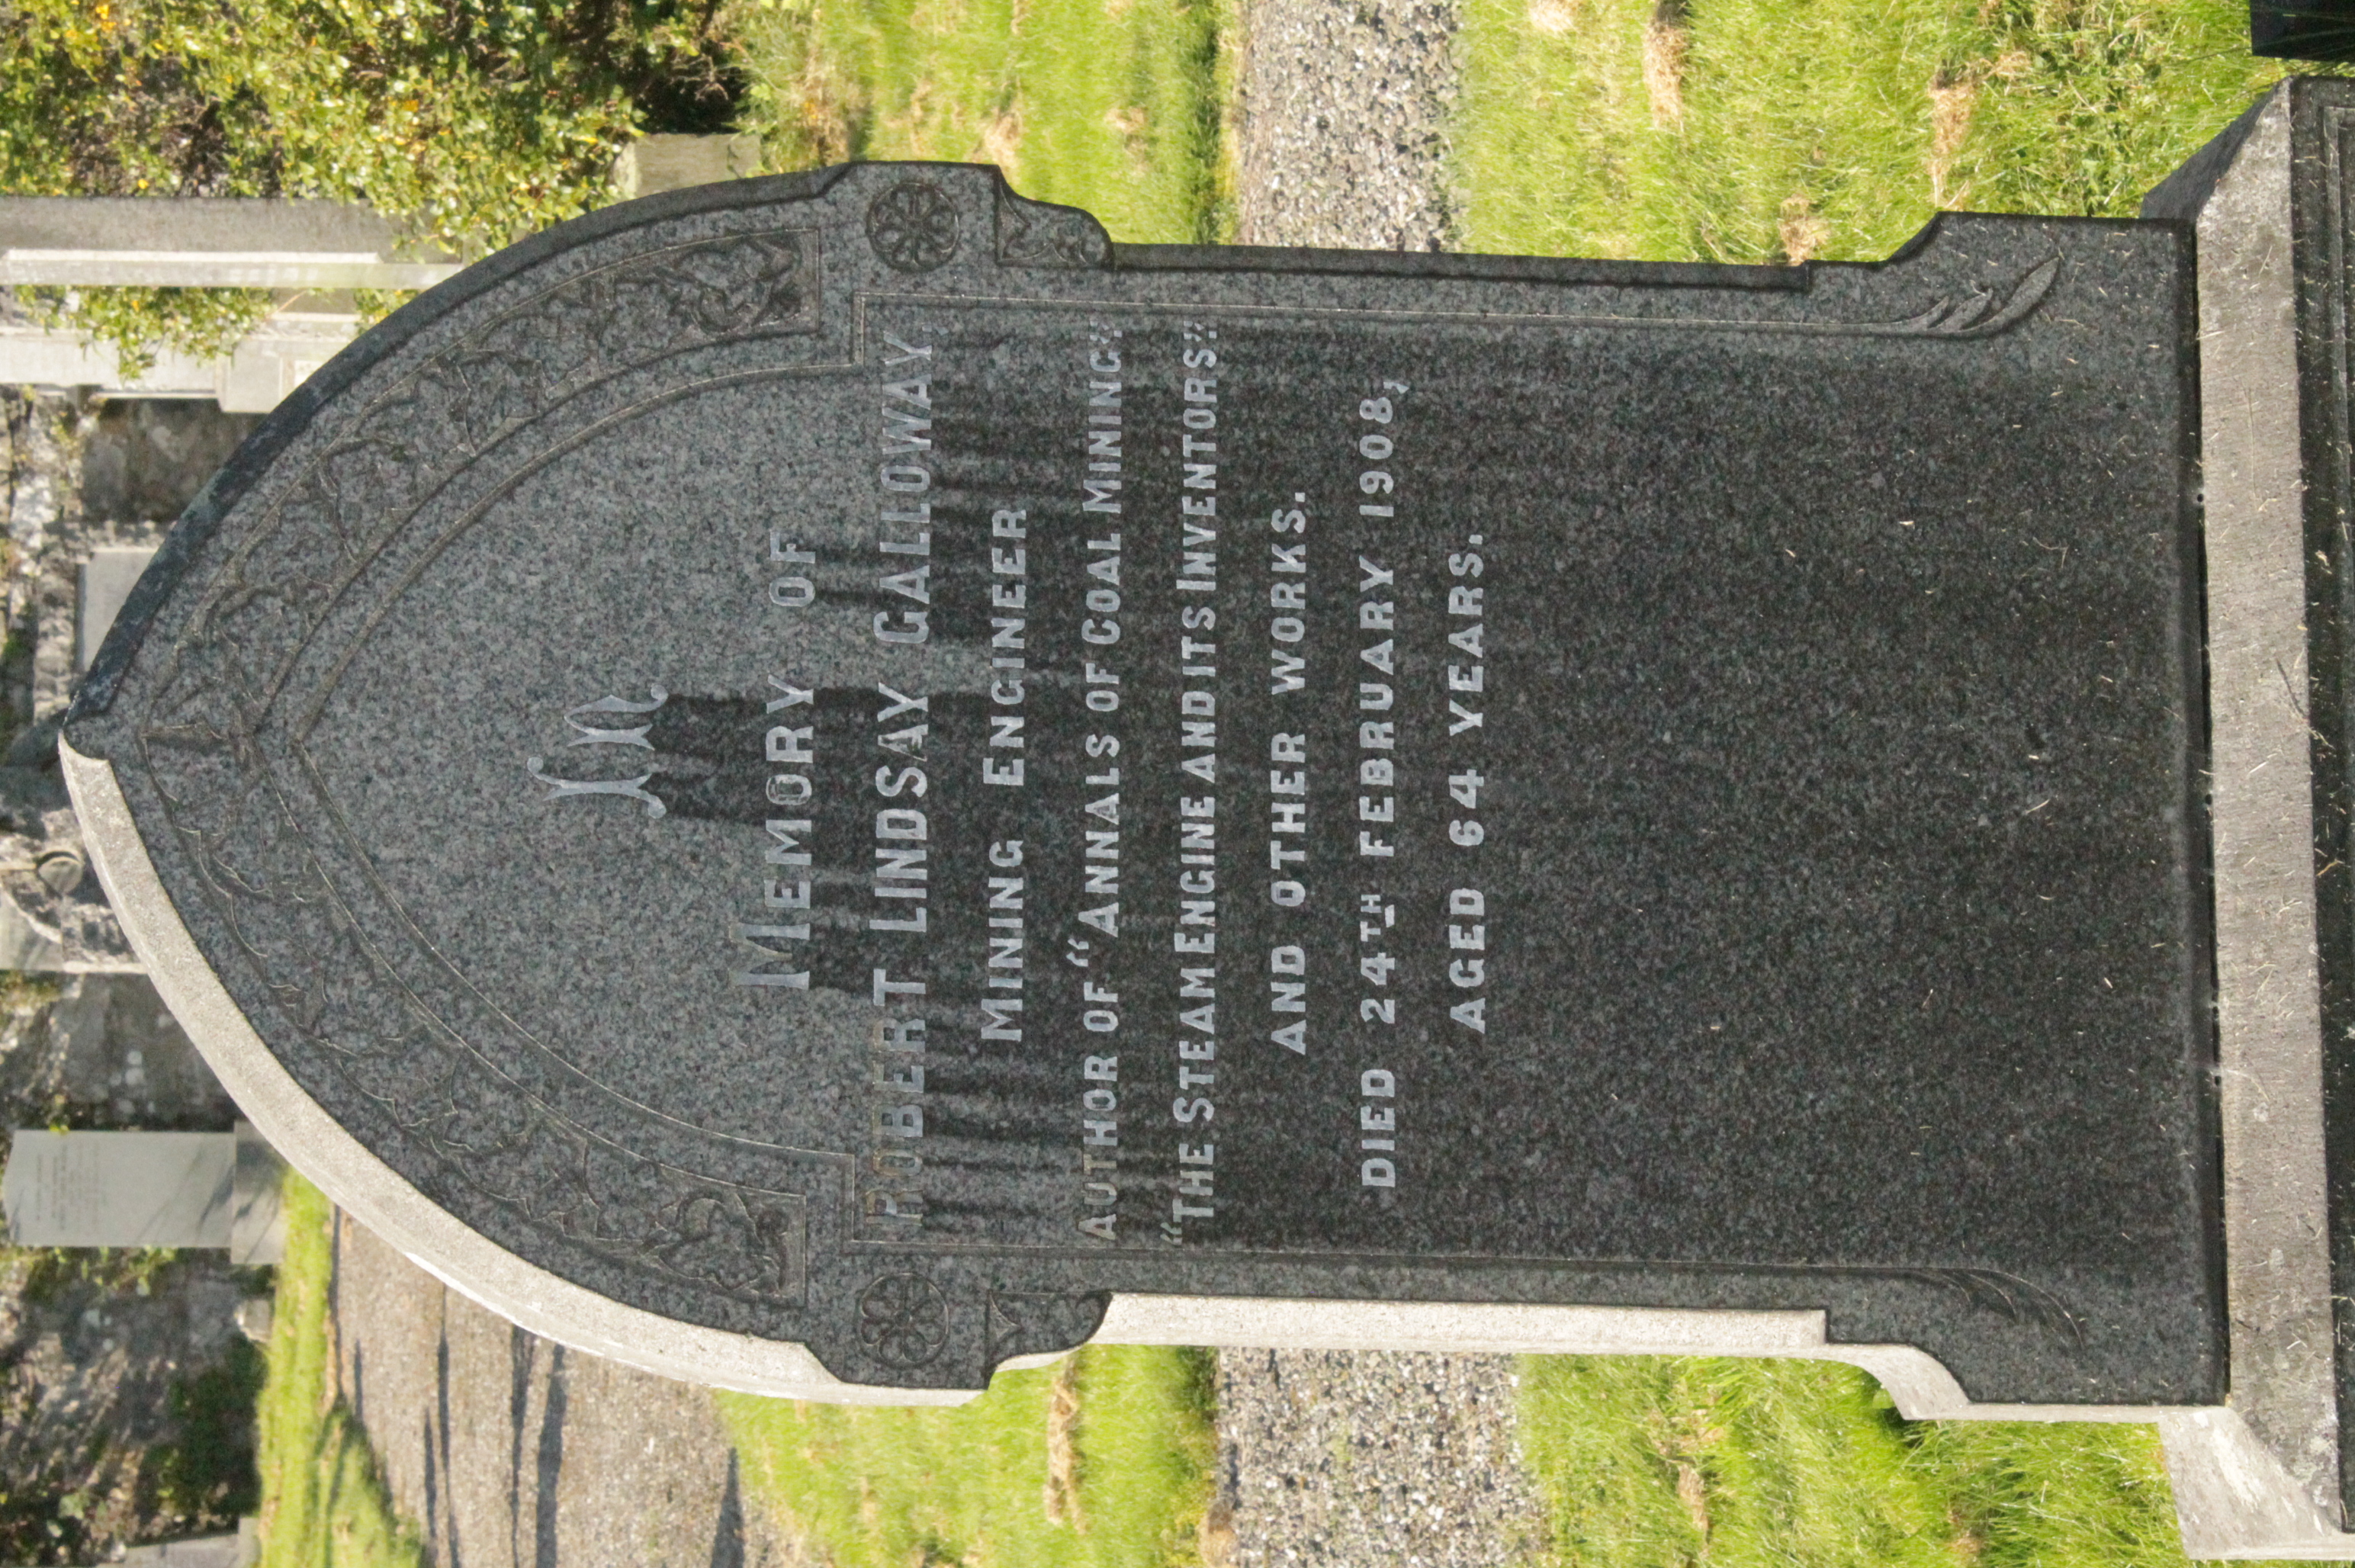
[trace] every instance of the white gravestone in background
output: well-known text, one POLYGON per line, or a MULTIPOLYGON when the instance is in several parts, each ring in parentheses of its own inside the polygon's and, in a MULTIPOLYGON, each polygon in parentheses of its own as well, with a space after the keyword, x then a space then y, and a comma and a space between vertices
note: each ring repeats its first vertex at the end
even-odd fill
POLYGON ((282 1248, 283 1226, 277 1198, 281 1167, 263 1142, 243 1126, 235 1133, 15 1131, 0 1189, 10 1242, 25 1246, 224 1248, 240 1265, 274 1263, 282 1248))
POLYGON ((237 1143, 233 1134, 16 1131, 0 1191, 12 1241, 20 1245, 82 1247, 227 1247, 230 1241, 237 1143))
POLYGON ((81 569, 76 671, 88 669, 125 601, 155 553, 154 548, 112 548, 95 549, 81 569))

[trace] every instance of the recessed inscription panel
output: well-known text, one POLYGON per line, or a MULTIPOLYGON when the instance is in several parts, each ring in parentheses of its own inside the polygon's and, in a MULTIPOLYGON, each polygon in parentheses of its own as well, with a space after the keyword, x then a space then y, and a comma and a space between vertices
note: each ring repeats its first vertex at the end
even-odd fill
MULTIPOLYGON (((2185 963, 2175 541, 2121 519, 2167 512, 2167 477, 2072 508, 2005 484, 2135 432, 2052 424, 2048 378, 1995 376, 1958 349, 1947 375, 1861 349, 1837 366, 1760 335, 1631 347, 1620 334, 1533 331, 1517 343, 1428 321, 1284 320, 1209 311, 1065 315, 900 304, 873 310, 873 338, 918 351, 933 443, 898 477, 931 500, 931 634, 996 642, 1009 678, 935 745, 980 823, 927 890, 928 929, 898 934, 932 1041, 907 1197, 909 1238, 972 1240, 1584 1257, 1689 1256, 1696 1232, 1741 1236, 1752 1262, 1822 1262, 1830 1215, 1846 1261, 1959 1262, 1991 1242, 2084 1264, 2127 1266, 2147 1244, 2126 1195, 2185 1179, 2156 1131, 2139 1151, 2110 1142, 2118 1203, 2056 1218, 2025 1201, 2035 1161, 1974 1160, 1962 1141, 2062 1148, 2151 1122, 2142 1083, 2083 1079, 2079 1042, 2176 1057, 2185 963), (931 1179, 951 1194, 1061 1122, 1063 1211, 932 1213, 931 1179), (1869 399, 1947 412, 1869 457, 1791 443, 1788 432, 1869 399), (1022 862, 993 871, 971 858, 985 841, 1022 862), (969 988, 936 995, 943 958, 969 988)), ((851 855, 891 853, 858 840, 890 805, 855 776, 851 855)), ((870 504, 895 508, 887 464, 870 504)))
POLYGON ((90 743, 134 724, 166 880, 232 915, 207 939, 292 1072, 434 1199, 543 1265, 687 1319, 805 1340, 847 1376, 936 1383, 1082 1332, 1107 1289, 1827 1307, 1840 1337, 1931 1340, 1982 1397, 2109 1399, 2212 1376, 2194 673, 2172 236, 2111 226, 1971 225, 1881 272, 1811 272, 1808 290, 1677 289, 1100 269, 1085 246, 1031 269, 985 257, 955 176, 887 224, 844 191, 818 199, 830 272, 810 336, 694 343, 503 424, 316 599, 243 751, 176 715, 266 542, 177 603, 90 743), (269 883, 212 801, 272 802, 311 882, 269 883), (347 977, 287 981, 289 951, 347 977))
POLYGON ((454 969, 618 1102, 733 1139, 854 1157, 861 1235, 903 1244, 1680 1257, 1704 1214, 1757 1263, 1819 1261, 1825 1215, 1839 1215, 1847 1260, 1959 1261, 1990 1242, 2123 1267, 2147 1243, 2126 1207, 2035 1216, 2030 1161, 1954 1175, 1961 1138, 2059 1147, 2108 1140, 2121 1195, 2169 1179, 2158 1140, 2137 1160, 2137 1082, 2079 1083, 2071 1040, 2166 1053, 2181 970, 2173 560, 2166 536, 2124 524, 2168 501, 2124 485, 2073 509, 2009 485, 2107 432, 2040 418, 2055 388, 1956 346, 1946 376, 1864 347, 1836 365, 1764 333, 1710 336, 1536 328, 1505 343, 1440 321, 870 300, 858 369, 750 381, 639 412, 486 507, 403 595, 387 635, 449 647, 448 683, 421 699, 397 662, 357 660, 305 743, 391 895, 454 969), (1945 411, 1867 456, 1788 442, 1825 409, 1881 396, 1945 411), (432 756, 433 793, 377 762, 432 756), (677 461, 724 431, 732 464, 677 461))

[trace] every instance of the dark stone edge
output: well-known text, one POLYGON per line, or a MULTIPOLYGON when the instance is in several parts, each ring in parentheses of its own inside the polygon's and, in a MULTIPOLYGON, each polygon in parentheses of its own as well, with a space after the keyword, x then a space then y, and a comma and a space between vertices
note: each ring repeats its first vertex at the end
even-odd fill
POLYGON ((2175 521, 2174 548, 2184 584, 2177 636, 2182 665, 2180 679, 2192 702, 2184 718, 2185 766, 2182 777, 2182 894, 2191 942, 2184 958, 2184 989, 2193 1014, 2182 1021, 2196 1055, 2190 1066, 2198 1087, 2191 1179, 2205 1249, 2206 1317, 2215 1328, 2208 1403, 2226 1403, 2230 1393, 2231 1328, 2224 1205, 2223 1119, 2220 1080, 2215 845, 2211 795, 2213 724, 2207 637, 2208 615, 2202 454, 2202 417, 2196 216, 2218 179, 2230 165, 2267 100, 2261 100, 2143 199, 2139 221, 2164 225, 2175 237, 2181 286, 2176 291, 2175 373, 2180 398, 2179 450, 2180 510, 2175 521))
POLYGON ((2182 775, 2183 896, 2192 941, 2185 956, 2185 992, 2195 1014, 2183 1021, 2197 1055, 2191 1065, 2198 1091, 2192 1182, 2205 1245, 2206 1317, 2215 1328, 2208 1403, 2225 1403, 2230 1393, 2231 1326, 2224 1207, 2223 1119, 2220 1082, 2215 847, 2211 785, 2213 739, 2207 638, 2208 616, 2202 462, 2202 417, 2196 219, 2200 208, 2233 158, 2268 99, 2262 99, 2143 199, 2140 221, 2165 225, 2175 235, 2181 284, 2176 294, 2176 377, 2181 398, 2179 449, 2180 511, 2175 522, 2175 549, 2184 585, 2178 634, 2183 689, 2191 694, 2192 709, 2183 717, 2187 763, 2182 775))
MULTIPOLYGON (((69 714, 79 752, 103 758, 83 737, 105 715, 149 628, 183 576, 195 569, 224 518, 326 406, 373 368, 446 315, 565 250, 666 219, 821 197, 850 170, 847 165, 804 175, 726 183, 622 203, 546 231, 477 264, 408 304, 339 354, 270 415, 190 506, 119 617, 69 714)), ((1156 253, 1147 266, 1230 272, 1254 270, 1519 281, 1594 285, 1641 283, 1806 292, 1813 268, 1740 268, 1679 264, 1559 261, 1542 258, 1454 257, 1351 251, 1305 252, 1313 264, 1296 264, 1301 252, 1175 246, 1145 248, 1115 247, 1108 264, 1117 271, 1141 248, 1156 253)), ((1943 219, 1935 219, 1885 261, 1856 264, 1863 271, 1899 265, 1930 244, 1943 219)), ((2205 726, 2198 711, 2186 716, 2195 767, 2185 771, 2191 801, 2200 801, 2196 758, 2204 753, 2205 726)), ((2186 605, 2186 657, 2200 658, 2200 613, 2196 602, 2186 605)), ((2204 877, 2195 859, 2189 895, 2204 916, 2204 877)), ((2197 421, 2186 417, 2187 463, 2197 463, 2197 421)), ((2197 383, 2184 368, 2185 413, 2192 413, 2197 383)), ((2197 507, 2187 500, 2188 539, 2197 546, 2197 507)), ((2184 560, 2190 586, 2197 588, 2197 549, 2184 560)), ((2205 841, 2201 817, 2186 819, 2194 841, 2205 841)), ((2179 297, 2179 311, 2192 309, 2188 288, 2179 297)), ((2053 220, 2021 217, 2009 221, 2033 226, 2053 220)), ((2208 955, 2196 953, 2190 961, 2208 968, 2208 955)), ((2212 1159, 2202 1189, 2216 1183, 2212 1159)))
MULTIPOLYGON (((2187 753, 2180 805, 2183 827, 2183 892, 2192 943, 2182 959, 2188 971, 2184 988, 2197 1015, 2184 1021, 2198 1053, 2194 1187, 2200 1208, 2200 1230, 2207 1243, 2208 1320, 2214 1325, 2212 1402, 2229 1400, 2231 1346, 2228 1246, 2225 1225, 2222 1097, 2221 1093, 2215 837, 2212 811, 2213 724, 2207 637, 2209 616, 2202 467, 2203 420, 2196 229, 2188 218, 2165 219, 2175 236, 2181 280, 2176 297, 2176 377, 2180 391, 2177 549, 2183 583, 2179 633, 2183 686, 2195 706, 2184 718, 2187 753)), ((2215 140, 2236 151, 2263 101, 2215 140)), ((2202 198, 2230 157, 2203 177, 2202 198)))
MULTIPOLYGON (((1111 266, 1120 271, 1223 272, 1252 272, 1556 283, 1592 286, 1665 286, 1806 293, 1811 288, 1810 267, 1688 262, 1655 262, 1448 252, 1385 251, 1340 249, 1114 243, 1111 246, 1111 266)), ((1896 253, 1899 258, 1920 243, 1919 236, 1896 253)))
POLYGON ((2355 1517, 2355 880, 2348 858, 2355 852, 2355 473, 2350 473, 2350 412, 2344 319, 2355 278, 2341 223, 2349 171, 2334 168, 2328 114, 2334 110, 2355 112, 2355 82, 2296 77, 2285 84, 2290 112, 2290 239, 2294 273, 2308 663, 2307 682, 2326 1165, 2341 1507, 2355 1517))

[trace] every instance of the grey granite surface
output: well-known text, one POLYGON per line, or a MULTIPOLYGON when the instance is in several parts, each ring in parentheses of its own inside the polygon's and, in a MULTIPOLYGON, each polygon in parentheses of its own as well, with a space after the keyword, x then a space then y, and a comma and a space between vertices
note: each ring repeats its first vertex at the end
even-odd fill
POLYGON ((1221 1442, 1220 1499, 1237 1535, 1234 1561, 1245 1568, 1498 1568, 1549 1560, 1547 1509, 1518 1451, 1516 1360, 1498 1356, 1229 1349, 1220 1357, 1218 1407, 1221 1442))
POLYGON ((1378 0, 1344 6, 1316 0, 1254 0, 1241 9, 1234 112, 1236 240, 1246 245, 1346 246, 1420 252, 1455 248, 1460 206, 1449 176, 1448 121, 1461 91, 1456 46, 1461 19, 1455 0, 1378 0))
POLYGON ((1774 270, 1111 248, 1085 215, 1017 201, 987 169, 878 165, 627 203, 497 255, 373 331, 272 415, 170 538, 85 683, 69 740, 114 767, 178 922, 306 1093, 421 1192, 516 1255, 615 1300, 704 1326, 803 1342, 850 1381, 970 1388, 996 1360, 1079 1340, 1111 1291, 1825 1308, 1837 1339, 1922 1345, 1982 1401, 2198 1403, 2221 1394, 2184 246, 2167 226, 1949 216, 1890 265, 1774 270))
POLYGON ((2216 794, 2224 1012, 2226 1214, 2232 1250, 2233 1400, 2300 1483, 2321 1499, 2355 1498, 2355 1449, 2343 1441, 2355 1396, 2355 406, 2347 357, 2355 276, 2347 253, 2355 219, 2347 163, 2355 147, 2355 84, 2306 78, 2283 83, 2150 195, 2145 215, 2197 223, 2204 297, 2202 344, 2219 773, 2216 794))

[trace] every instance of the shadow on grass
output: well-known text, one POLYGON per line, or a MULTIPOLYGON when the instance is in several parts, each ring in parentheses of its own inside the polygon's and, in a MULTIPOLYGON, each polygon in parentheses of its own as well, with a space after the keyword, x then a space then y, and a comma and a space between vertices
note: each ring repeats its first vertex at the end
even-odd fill
POLYGON ((259 1406, 260 1521, 264 1568, 422 1568, 424 1560, 415 1531, 394 1514, 362 1429, 333 1391, 327 1307, 332 1277, 331 1207, 315 1188, 290 1171, 285 1179, 286 1251, 278 1269, 273 1323, 259 1406))
POLYGON ((1056 1368, 997 1374, 987 1392, 959 1407, 847 1407, 721 1394, 719 1409, 741 1456, 745 1499, 768 1506, 823 1559, 845 1568, 905 1568, 906 1563, 954 1563, 968 1568, 1143 1568, 1197 1561, 1197 1535, 1213 1494, 1215 1354, 1202 1349, 1090 1345, 1056 1368))
POLYGON ((188 1518, 231 1519, 254 1512, 261 1499, 256 1452, 255 1415, 266 1370, 262 1352, 241 1337, 232 1341, 224 1360, 175 1384, 171 1398, 176 1440, 150 1451, 141 1479, 161 1510, 188 1518))

